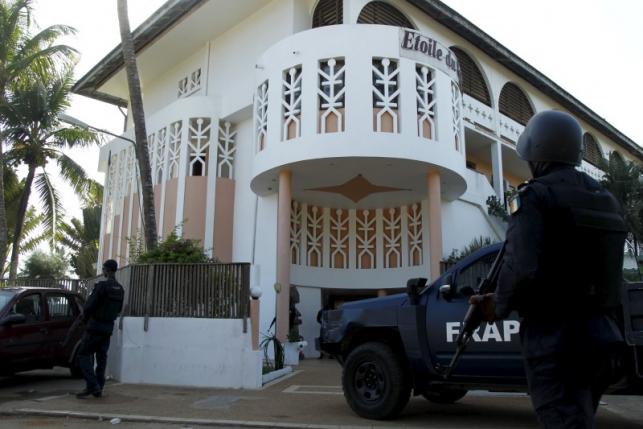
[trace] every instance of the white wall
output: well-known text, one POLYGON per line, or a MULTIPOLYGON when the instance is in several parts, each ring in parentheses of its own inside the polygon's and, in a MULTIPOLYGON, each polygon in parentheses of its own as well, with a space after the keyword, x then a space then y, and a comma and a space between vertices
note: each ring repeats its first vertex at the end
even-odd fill
POLYGON ((212 42, 211 67, 209 79, 209 94, 221 98, 221 116, 225 117, 251 104, 255 86, 255 68, 257 59, 261 53, 286 36, 292 34, 293 24, 293 14, 292 5, 289 1, 281 0, 276 0, 244 20, 212 42))
POLYGON ((178 99, 178 82, 185 77, 189 78, 190 74, 200 68, 202 72, 201 79, 201 89, 193 94, 203 96, 206 76, 206 62, 207 50, 205 46, 200 49, 192 53, 185 59, 172 68, 167 70, 159 77, 151 82, 143 82, 143 90, 146 116, 150 116, 157 112, 178 99))
POLYGON ((297 291, 299 292, 300 300, 296 307, 301 314, 302 324, 299 328, 300 334, 308 344, 303 350, 306 358, 310 358, 319 357, 319 352, 315 348, 315 338, 320 336, 320 325, 315 318, 322 305, 321 300, 321 289, 312 287, 297 286, 297 291))
POLYGON ((108 373, 121 382, 183 386, 222 388, 242 388, 253 389, 260 388, 262 383, 262 353, 251 349, 250 322, 247 333, 242 332, 242 320, 238 319, 155 318, 150 318, 148 332, 144 331, 144 317, 124 317, 122 331, 116 328, 111 343, 108 364, 108 373))
POLYGON ((235 180, 234 212, 233 219, 233 253, 232 260, 236 262, 252 262, 253 258, 252 251, 252 244, 254 233, 256 195, 250 188, 250 182, 252 174, 252 160, 254 156, 253 131, 252 118, 237 124, 237 134, 235 158, 234 162, 235 180))
MULTIPOLYGON (((262 338, 261 334, 267 333, 270 325, 276 313, 276 293, 273 286, 276 282, 276 245, 277 233, 276 229, 277 221, 277 216, 278 198, 277 193, 266 197, 260 197, 258 201, 256 238, 255 251, 255 266, 253 270, 253 275, 251 279, 251 284, 261 287, 262 292, 260 314, 260 339, 262 338)), ((252 228, 251 223, 247 227, 252 228)))

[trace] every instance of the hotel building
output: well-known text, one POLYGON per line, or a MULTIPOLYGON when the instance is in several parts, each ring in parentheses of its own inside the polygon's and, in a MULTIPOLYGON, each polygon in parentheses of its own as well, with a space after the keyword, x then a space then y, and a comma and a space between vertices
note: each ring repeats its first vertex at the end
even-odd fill
MULTIPOLYGON (((643 161, 643 149, 555 83, 450 8, 436 0, 170 0, 133 32, 143 92, 159 234, 163 237, 175 229, 187 238, 198 240, 207 252, 223 262, 251 262, 251 283, 261 288, 261 331, 266 332, 274 316, 282 338, 287 331, 288 295, 296 286, 303 322, 301 333, 310 344, 305 353, 314 356, 313 339, 318 335, 317 312, 321 307, 360 297, 383 295, 400 288, 412 277, 436 278, 445 257, 480 236, 500 240, 505 236, 502 221, 487 214, 487 199, 492 195, 502 202, 504 193, 530 177, 527 165, 519 159, 514 146, 530 116, 547 108, 568 111, 580 120, 584 133, 585 154, 580 169, 600 180, 599 160, 615 152, 627 161, 643 161)), ((125 265, 129 257, 128 240, 142 233, 133 145, 116 138, 101 148, 99 169, 106 175, 99 259, 114 258, 125 265)), ((130 103, 121 53, 118 46, 77 82, 74 92, 124 107, 130 103)), ((134 138, 130 117, 123 137, 134 138)))

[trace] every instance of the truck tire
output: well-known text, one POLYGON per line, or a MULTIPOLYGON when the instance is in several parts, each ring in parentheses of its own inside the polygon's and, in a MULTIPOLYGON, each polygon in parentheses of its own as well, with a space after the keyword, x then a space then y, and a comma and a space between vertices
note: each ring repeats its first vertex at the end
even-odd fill
POLYGON ((423 393, 424 397, 431 402, 438 404, 451 404, 461 399, 466 395, 468 391, 463 389, 459 389, 443 387, 437 387, 423 393))
POLYGON ((370 342, 361 345, 356 348, 348 355, 343 370, 342 380, 344 395, 351 409, 361 417, 380 420, 394 418, 400 413, 409 401, 411 388, 409 378, 401 360, 393 352, 390 347, 382 343, 370 342))

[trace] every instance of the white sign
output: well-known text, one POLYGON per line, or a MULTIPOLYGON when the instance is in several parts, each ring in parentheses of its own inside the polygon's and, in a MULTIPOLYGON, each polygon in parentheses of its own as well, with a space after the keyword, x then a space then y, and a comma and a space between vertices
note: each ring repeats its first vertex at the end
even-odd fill
POLYGON ((400 27, 400 56, 415 60, 423 63, 427 63, 447 74, 455 81, 459 83, 459 66, 456 55, 447 47, 441 44, 434 39, 417 31, 400 27))
MULTIPOLYGON (((492 324, 487 323, 483 332, 480 332, 480 327, 473 332, 472 336, 473 342, 488 342, 492 341, 499 342, 512 342, 512 335, 519 333, 520 323, 515 320, 504 320, 501 325, 499 321, 492 324)), ((449 344, 455 341, 460 331, 461 322, 446 322, 446 340, 449 344)))

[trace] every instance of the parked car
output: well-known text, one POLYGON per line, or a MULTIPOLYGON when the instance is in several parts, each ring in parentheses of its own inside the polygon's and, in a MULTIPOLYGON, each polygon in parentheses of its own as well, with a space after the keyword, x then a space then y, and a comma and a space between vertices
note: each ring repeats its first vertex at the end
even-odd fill
POLYGON ((84 328, 79 324, 73 325, 81 312, 84 302, 80 295, 63 289, 18 287, 0 289, 0 375, 8 375, 18 372, 39 369, 49 369, 55 366, 69 367, 72 376, 80 377, 80 371, 76 364, 75 353, 84 328))
MULTIPOLYGON (((449 364, 456 350, 456 339, 464 316, 469 307, 468 297, 474 294, 480 281, 488 272, 500 249, 500 243, 481 249, 456 264, 430 285, 418 291, 415 286, 423 287, 427 279, 414 279, 407 293, 346 303, 340 309, 323 311, 319 349, 336 357, 343 367, 342 383, 345 397, 350 407, 360 416, 373 419, 393 418, 404 409, 412 392, 436 403, 452 403, 464 397, 468 390, 476 389, 494 391, 526 391, 527 387, 518 335, 520 323, 515 312, 510 318, 491 324, 483 324, 475 333, 459 364, 448 379, 444 379, 440 369, 449 364)), ((626 377, 610 389, 611 393, 643 395, 643 289, 643 283, 624 283, 622 292, 623 308, 621 327, 628 344, 623 356, 626 366, 626 377)))

